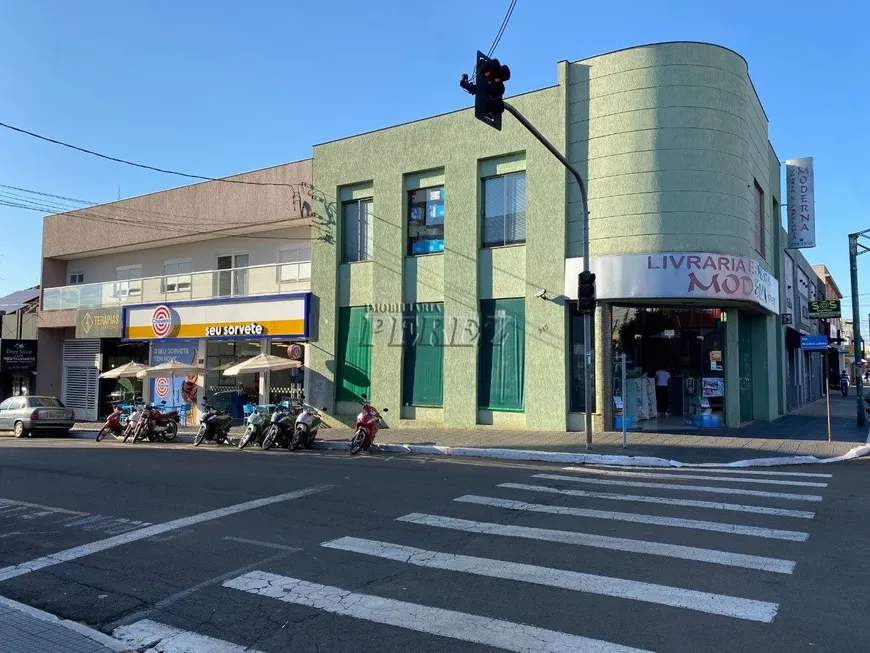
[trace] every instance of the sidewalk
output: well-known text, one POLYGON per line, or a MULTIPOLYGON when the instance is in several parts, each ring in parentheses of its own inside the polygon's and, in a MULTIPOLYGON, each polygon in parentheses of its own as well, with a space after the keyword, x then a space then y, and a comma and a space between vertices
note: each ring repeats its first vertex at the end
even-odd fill
POLYGON ((130 650, 125 645, 100 632, 74 622, 63 620, 43 611, 0 597, 0 652, 5 653, 47 653, 57 651, 67 653, 120 653, 130 650))

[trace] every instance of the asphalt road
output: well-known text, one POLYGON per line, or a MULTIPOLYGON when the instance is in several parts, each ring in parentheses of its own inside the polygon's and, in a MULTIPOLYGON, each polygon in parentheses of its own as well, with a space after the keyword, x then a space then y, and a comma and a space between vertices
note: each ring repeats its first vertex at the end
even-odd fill
POLYGON ((98 444, 84 440, 1 439, 0 444, 0 594, 107 632, 143 648, 162 642, 155 650, 232 653, 249 649, 262 652, 392 651, 481 653, 490 650, 691 653, 867 651, 866 620, 870 597, 869 461, 764 470, 758 474, 663 470, 564 469, 559 466, 381 455, 350 456, 342 452, 243 452, 214 446, 98 444))

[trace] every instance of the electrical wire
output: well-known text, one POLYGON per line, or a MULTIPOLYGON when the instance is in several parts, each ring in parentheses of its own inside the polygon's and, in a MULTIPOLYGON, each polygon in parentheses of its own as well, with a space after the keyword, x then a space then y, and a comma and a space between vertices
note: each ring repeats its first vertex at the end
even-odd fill
MULTIPOLYGON (((495 38, 487 53, 487 57, 491 57, 494 53, 500 41, 509 22, 517 2, 517 0, 511 0, 511 1, 501 25, 495 38)), ((472 73, 470 80, 472 83, 476 78, 476 64, 475 69, 472 73)))

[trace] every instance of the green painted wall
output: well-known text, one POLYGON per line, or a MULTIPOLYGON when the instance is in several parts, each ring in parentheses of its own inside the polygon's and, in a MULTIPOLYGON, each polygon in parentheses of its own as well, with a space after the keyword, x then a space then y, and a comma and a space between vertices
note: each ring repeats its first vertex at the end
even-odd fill
MULTIPOLYGON (((326 238, 313 243, 311 323, 318 324, 312 338, 312 389, 317 404, 333 408, 333 388, 336 306, 431 301, 444 301, 448 345, 444 357, 444 424, 470 428, 479 422, 476 387, 477 343, 464 332, 477 326, 480 297, 525 297, 526 301, 526 411, 516 425, 544 429, 565 429, 566 342, 564 306, 534 297, 542 287, 557 296, 563 284, 565 236, 565 172, 559 163, 513 119, 506 115, 501 133, 476 122, 470 109, 458 112, 315 146, 313 207, 317 215, 314 235, 326 238), (500 171, 527 169, 527 245, 480 253, 480 175, 490 173, 494 165, 500 171), (419 173, 442 170, 445 187, 445 253, 406 258, 407 183, 419 173), (340 207, 335 198, 342 196, 342 189, 371 184, 374 215, 374 261, 340 266, 340 207)), ((402 350, 392 328, 374 328, 372 394, 377 405, 391 408, 393 425, 401 411, 402 350)), ((565 151, 565 88, 562 84, 511 99, 559 148, 565 151)), ((427 410, 427 418, 439 415, 438 411, 427 410)))

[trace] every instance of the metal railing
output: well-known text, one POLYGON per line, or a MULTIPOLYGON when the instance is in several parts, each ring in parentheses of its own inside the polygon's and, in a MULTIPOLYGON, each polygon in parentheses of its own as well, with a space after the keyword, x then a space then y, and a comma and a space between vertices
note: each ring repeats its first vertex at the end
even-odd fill
POLYGON ((309 291, 310 287, 311 262, 304 261, 179 274, 49 288, 43 289, 42 310, 46 311, 104 307, 135 304, 186 301, 226 297, 240 297, 309 291))

